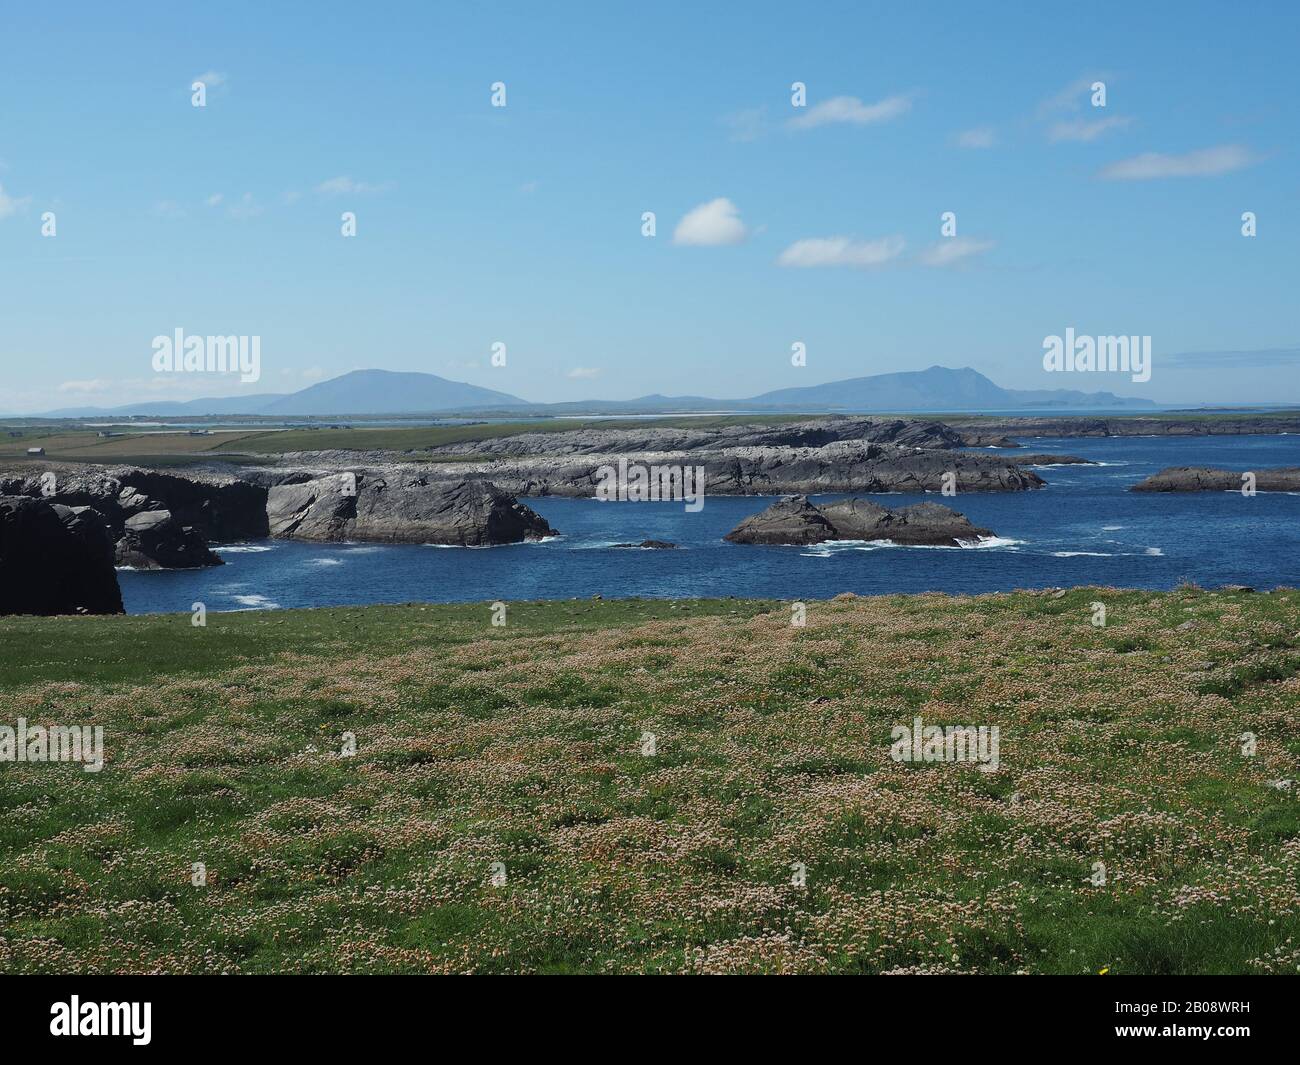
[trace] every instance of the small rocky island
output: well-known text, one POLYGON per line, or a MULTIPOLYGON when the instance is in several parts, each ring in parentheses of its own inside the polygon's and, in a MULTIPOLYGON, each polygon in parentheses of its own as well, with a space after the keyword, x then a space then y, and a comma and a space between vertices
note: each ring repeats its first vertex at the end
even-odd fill
POLYGON ((927 502, 893 510, 863 499, 853 498, 817 507, 802 495, 782 500, 743 521, 723 539, 739 544, 802 545, 841 540, 886 541, 909 546, 958 546, 994 536, 990 530, 975 526, 963 515, 943 505, 927 502))
MULTIPOLYGON (((1169 467, 1132 486, 1132 491, 1143 492, 1240 491, 1243 486, 1243 472, 1206 467, 1169 467)), ((1285 492, 1300 491, 1300 466, 1254 470, 1256 492, 1285 492)))
POLYGON ((271 536, 321 542, 355 541, 393 543, 421 543, 448 546, 483 546, 523 542, 555 535, 555 530, 541 516, 489 481, 463 479, 452 483, 431 481, 419 475, 394 472, 379 476, 363 473, 348 473, 317 478, 288 479, 268 489, 266 509, 271 536))

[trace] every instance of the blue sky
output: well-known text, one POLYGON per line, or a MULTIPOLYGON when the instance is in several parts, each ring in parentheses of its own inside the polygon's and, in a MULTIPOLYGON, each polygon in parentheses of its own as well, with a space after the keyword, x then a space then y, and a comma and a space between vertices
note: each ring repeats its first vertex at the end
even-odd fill
POLYGON ((1103 389, 1170 402, 1299 401, 1297 89, 1296 6, 1204 4, 888 5, 376 4, 25 4, 6 13, 0 100, 0 412, 293 389, 360 367, 426 371, 543 401, 654 393, 730 396, 930 365, 973 366, 1007 387, 1103 389), (152 338, 179 328, 191 334, 261 336, 262 381, 151 372, 152 338), (1042 339, 1070 327, 1079 333, 1151 335, 1155 362, 1146 385, 1120 375, 1043 373, 1042 339), (191 107, 190 83, 209 76, 207 107, 191 107), (341 212, 356 212, 358 236, 340 236, 341 212), (1088 85, 1105 81, 1106 108, 1091 107, 1088 85), (944 211, 957 214, 957 238, 939 235, 944 211), (1258 237, 1241 236, 1242 212, 1256 212, 1258 237), (491 83, 505 82, 507 107, 491 107, 491 83), (807 84, 807 107, 790 106, 794 81, 807 84), (657 236, 641 236, 642 212, 656 212, 657 236), (807 366, 790 365, 793 342, 807 345, 807 366), (57 237, 41 237, 43 213, 56 214, 57 237), (506 366, 489 365, 495 341, 507 344, 506 366))

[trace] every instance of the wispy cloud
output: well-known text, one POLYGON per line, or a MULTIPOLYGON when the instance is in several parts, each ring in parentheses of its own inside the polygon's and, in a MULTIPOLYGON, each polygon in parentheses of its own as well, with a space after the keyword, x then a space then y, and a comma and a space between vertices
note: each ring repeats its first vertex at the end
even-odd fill
POLYGON ((1226 145, 1194 151, 1179 155, 1149 152, 1110 164, 1100 171, 1099 176, 1109 180, 1145 180, 1176 177, 1197 177, 1218 176, 1246 168, 1259 162, 1261 157, 1243 146, 1226 145))
POLYGON ((1161 357, 1162 365, 1190 369, 1261 368, 1300 368, 1300 346, 1278 348, 1191 352, 1169 354, 1161 357))
POLYGON ((184 209, 174 200, 162 200, 155 203, 150 211, 155 217, 173 219, 184 217, 185 213, 184 209))
POLYGON ((1078 119, 1059 121, 1052 124, 1048 131, 1048 139, 1052 142, 1091 142, 1110 130, 1127 128, 1133 121, 1131 117, 1123 116, 1108 116, 1092 120, 1078 119))
POLYGON ((791 268, 846 267, 866 269, 880 266, 898 257, 906 244, 901 237, 891 236, 869 241, 863 241, 841 236, 823 238, 808 238, 795 242, 781 252, 777 260, 778 265, 791 268))
POLYGON ((31 197, 16 198, 5 193, 3 186, 0 186, 0 219, 6 218, 17 213, 30 203, 31 197))
POLYGON ((590 379, 598 377, 602 372, 600 368, 586 367, 575 367, 566 372, 566 377, 572 379, 590 379))
POLYGON ((681 219, 676 227, 673 237, 673 244, 692 246, 716 246, 733 245, 743 242, 748 234, 747 228, 741 220, 736 206, 728 198, 718 198, 693 208, 681 219))
POLYGON ((387 191, 393 187, 393 182, 374 184, 361 181, 355 181, 349 176, 340 176, 323 181, 316 187, 316 191, 322 195, 332 196, 341 195, 360 195, 379 194, 387 191))
POLYGON ((1056 93, 1040 102, 1037 109, 1038 118, 1045 119, 1066 112, 1079 110, 1083 105, 1084 100, 1090 96, 1093 84, 1099 81, 1107 82, 1109 75, 1099 73, 1094 75, 1083 76, 1073 81, 1056 93))
POLYGON ((944 239, 920 252, 917 256, 917 260, 924 265, 934 267, 945 267, 957 264, 992 249, 995 245, 996 241, 959 237, 953 237, 944 239))
POLYGON ((994 130, 990 127, 978 127, 963 131, 955 137, 955 143, 960 147, 968 149, 987 149, 993 147, 996 142, 996 136, 994 130))
POLYGON ((765 106, 743 110, 724 116, 722 121, 730 130, 730 140, 734 142, 751 142, 758 139, 767 131, 767 114, 765 106))
POLYGON ((90 379, 86 380, 71 380, 60 383, 57 387, 57 391, 64 394, 87 395, 101 394, 110 391, 113 387, 113 382, 103 379, 90 379))
POLYGON ((867 104, 857 97, 841 96, 832 98, 808 108, 805 112, 789 120, 787 124, 794 129, 808 129, 830 124, 870 125, 893 120, 911 109, 911 98, 904 95, 894 95, 872 104, 867 104))
POLYGON ((192 78, 191 83, 196 82, 200 82, 204 84, 206 88, 210 90, 222 87, 227 84, 227 76, 223 73, 209 70, 192 78))
POLYGON ((263 208, 257 204, 252 194, 246 192, 238 202, 231 204, 227 212, 232 219, 244 220, 258 216, 263 212, 263 208))

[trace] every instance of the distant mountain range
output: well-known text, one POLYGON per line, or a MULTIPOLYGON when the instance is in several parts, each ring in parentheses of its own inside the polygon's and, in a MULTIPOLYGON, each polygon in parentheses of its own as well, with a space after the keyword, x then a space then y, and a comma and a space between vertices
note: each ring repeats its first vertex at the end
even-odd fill
POLYGON ((43 417, 76 418, 127 416, 205 416, 253 415, 279 417, 422 414, 463 412, 514 411, 521 413, 589 413, 706 411, 869 412, 931 412, 1154 408, 1154 401, 1116 396, 1112 393, 1069 390, 1015 390, 1002 388, 977 371, 933 366, 926 370, 873 375, 805 387, 781 389, 742 399, 651 395, 624 401, 599 400, 544 404, 533 403, 508 394, 424 373, 360 369, 289 394, 266 394, 182 402, 146 402, 111 408, 77 407, 47 412, 43 417))

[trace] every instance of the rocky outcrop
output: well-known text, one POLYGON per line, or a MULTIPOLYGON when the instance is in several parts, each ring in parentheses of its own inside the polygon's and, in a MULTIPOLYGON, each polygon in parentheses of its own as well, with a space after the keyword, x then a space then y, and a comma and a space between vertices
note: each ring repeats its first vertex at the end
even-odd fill
MULTIPOLYGON (((1243 472, 1203 467, 1171 467, 1161 471, 1132 486, 1131 491, 1148 492, 1240 491, 1244 485, 1243 472)), ((1289 492, 1300 491, 1300 466, 1255 470, 1255 490, 1263 492, 1289 492)))
POLYGON ((995 535, 991 531, 975 526, 963 515, 939 504, 926 502, 892 510, 869 501, 855 498, 820 506, 814 505, 804 496, 796 496, 776 503, 761 512, 746 519, 723 538, 727 541, 744 544, 803 545, 836 540, 884 541, 913 546, 957 546, 995 535))
POLYGON ((675 543, 658 540, 650 539, 637 543, 620 543, 612 545, 614 548, 637 549, 653 549, 658 550, 675 549, 679 546, 675 543))
POLYGON ((40 473, 0 478, 0 493, 32 496, 71 506, 90 506, 102 515, 111 530, 120 533, 129 515, 143 510, 162 509, 169 511, 180 525, 192 527, 206 541, 221 542, 267 537, 266 489, 247 480, 196 471, 182 475, 131 467, 104 468, 53 464, 40 473))
POLYGON ((197 535, 208 541, 217 543, 264 538, 269 534, 266 508, 267 490, 244 479, 189 472, 184 476, 141 469, 128 469, 116 475, 123 487, 163 504, 179 524, 192 527, 197 535))
POLYGON ((0 496, 0 614, 52 615, 81 613, 94 614, 124 613, 123 604, 114 568, 112 542, 102 518, 90 508, 64 506, 25 496, 0 496))
POLYGON ((328 542, 355 541, 473 546, 514 543, 555 535, 545 519, 486 480, 435 481, 413 473, 394 472, 381 475, 367 472, 339 474, 279 484, 269 489, 267 507, 270 532, 275 537, 328 542))
MULTIPOLYGON (((668 427, 621 423, 605 427, 552 432, 529 432, 473 442, 472 449, 476 455, 538 456, 627 455, 656 452, 716 451, 732 447, 819 447, 832 443, 851 441, 948 450, 965 445, 961 434, 939 421, 916 419, 830 416, 795 422, 668 427)), ((428 454, 464 454, 466 444, 453 444, 427 449, 428 454)))
POLYGON ((1018 466, 1032 467, 1039 466, 1079 465, 1096 465, 1096 461, 1072 455, 1058 455, 1033 453, 1019 454, 1006 457, 1005 461, 1018 466))
POLYGON ((169 510, 140 510, 126 519, 123 532, 116 545, 115 560, 117 565, 140 569, 167 569, 198 568, 223 564, 221 558, 210 550, 202 536, 191 526, 183 526, 169 510))
POLYGON ((116 544, 115 553, 118 564, 140 569, 194 568, 221 564, 221 559, 206 546, 209 539, 219 541, 258 538, 267 536, 266 488, 242 480, 193 472, 185 476, 129 467, 106 469, 53 465, 41 473, 0 479, 0 492, 41 498, 48 502, 75 507, 89 507, 99 514, 116 544))
MULTIPOLYGON (((702 467, 705 495, 814 494, 849 492, 875 493, 940 491, 948 484, 961 492, 1020 491, 1042 487, 1045 482, 1035 473, 997 456, 954 450, 913 448, 856 441, 841 441, 814 447, 733 447, 718 451, 688 451, 562 456, 542 455, 483 461, 388 465, 374 471, 379 477, 409 476, 413 470, 428 481, 485 480, 516 496, 594 497, 604 468, 617 468, 620 461, 647 467, 702 467)), ((298 479, 319 478, 328 471, 319 469, 310 475, 287 474, 298 479)))

